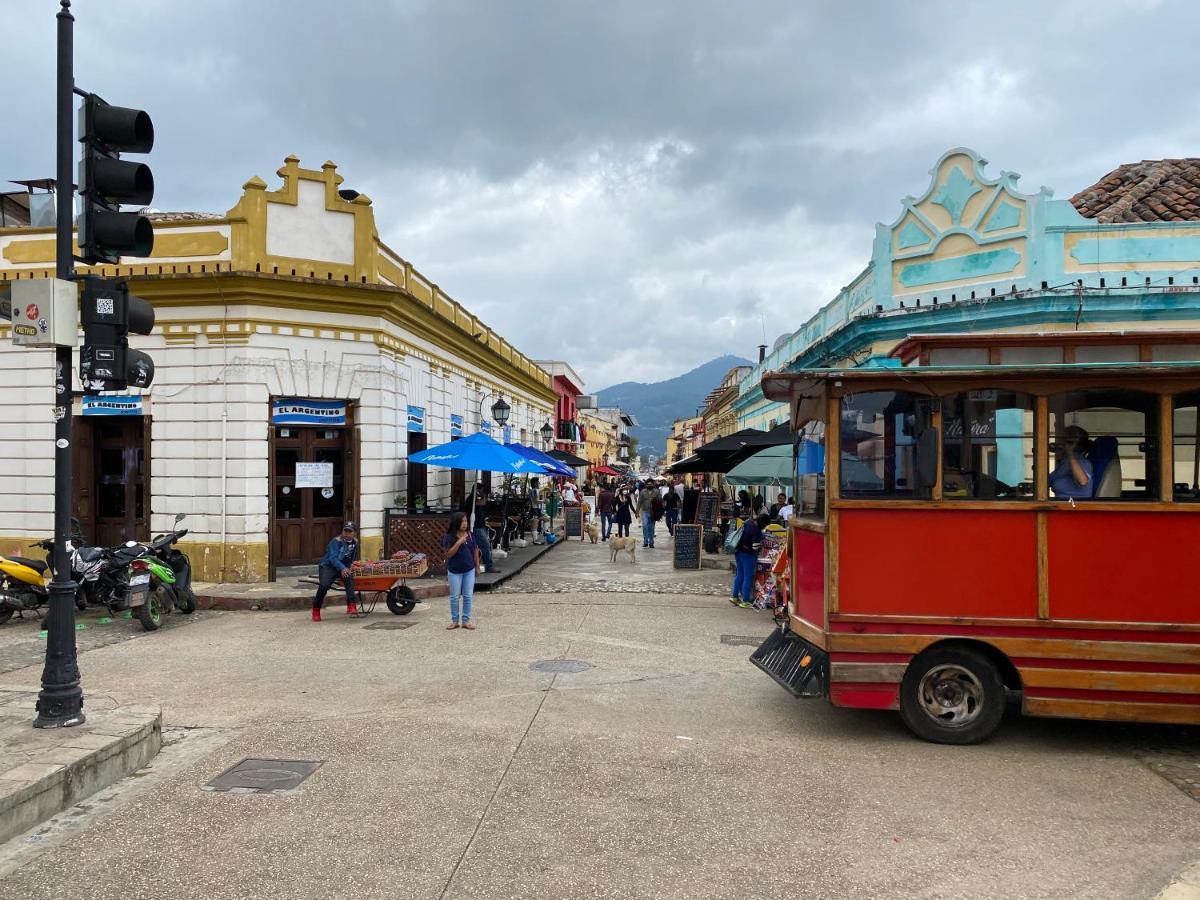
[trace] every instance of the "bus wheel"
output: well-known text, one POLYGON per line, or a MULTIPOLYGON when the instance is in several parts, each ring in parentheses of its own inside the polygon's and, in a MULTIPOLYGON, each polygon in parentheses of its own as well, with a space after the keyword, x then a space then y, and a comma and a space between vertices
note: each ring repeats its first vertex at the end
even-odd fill
POLYGON ((1001 677, 995 665, 981 653, 961 647, 933 648, 917 656, 908 667, 901 686, 900 699, 901 717, 909 729, 919 737, 932 742, 961 745, 978 743, 988 738, 999 725, 1005 709, 1005 694, 1001 677))

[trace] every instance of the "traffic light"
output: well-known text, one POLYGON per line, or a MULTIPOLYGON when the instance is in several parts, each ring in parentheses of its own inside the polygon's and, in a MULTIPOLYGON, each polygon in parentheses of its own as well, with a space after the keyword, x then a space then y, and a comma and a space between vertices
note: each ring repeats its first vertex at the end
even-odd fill
POLYGON ((85 390, 90 392, 122 390, 130 386, 145 388, 151 385, 154 374, 154 362, 146 353, 128 347, 128 333, 148 335, 154 326, 155 316, 152 306, 145 300, 129 293, 127 282, 87 276, 84 285, 81 318, 84 330, 84 341, 80 354, 80 378, 85 390))
POLYGON ((153 247, 153 229, 149 220, 138 213, 120 211, 122 203, 146 207, 154 196, 154 179, 150 168, 143 163, 120 159, 121 153, 149 153, 153 146, 154 134, 152 121, 145 111, 109 105, 95 94, 86 94, 80 113, 80 142, 83 146, 78 179, 82 205, 78 225, 79 260, 90 264, 118 262, 122 255, 149 257, 153 247))

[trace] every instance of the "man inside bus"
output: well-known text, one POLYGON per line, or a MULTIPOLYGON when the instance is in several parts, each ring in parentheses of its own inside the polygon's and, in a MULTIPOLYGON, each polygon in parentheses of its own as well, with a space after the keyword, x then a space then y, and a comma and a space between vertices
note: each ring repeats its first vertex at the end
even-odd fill
POLYGON ((1088 433, 1081 427, 1072 425, 1067 428, 1059 445, 1057 465, 1050 474, 1049 484, 1056 498, 1086 499, 1093 497, 1093 465, 1086 455, 1090 445, 1088 433))

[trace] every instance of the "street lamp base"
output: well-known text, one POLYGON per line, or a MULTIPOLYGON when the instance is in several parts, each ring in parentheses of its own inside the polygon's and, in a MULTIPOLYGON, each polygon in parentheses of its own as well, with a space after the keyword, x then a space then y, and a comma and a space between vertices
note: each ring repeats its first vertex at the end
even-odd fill
POLYGON ((41 694, 37 702, 37 710, 38 714, 33 723, 33 727, 46 729, 72 727, 84 724, 87 719, 82 709, 82 693, 77 687, 72 695, 51 698, 41 694))

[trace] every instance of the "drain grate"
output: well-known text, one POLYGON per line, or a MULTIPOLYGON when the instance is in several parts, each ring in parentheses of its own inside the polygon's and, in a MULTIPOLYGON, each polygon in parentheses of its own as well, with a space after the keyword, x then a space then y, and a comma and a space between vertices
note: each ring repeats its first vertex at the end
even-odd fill
POLYGON ((536 662, 530 665, 531 670, 542 672, 557 673, 579 673, 594 667, 589 663, 581 660, 561 659, 553 659, 536 662))
POLYGON ((295 789, 319 767, 323 761, 246 758, 203 786, 203 790, 250 793, 268 793, 295 789))
POLYGON ((720 635, 720 643, 735 646, 752 646, 757 647, 763 642, 764 638, 760 637, 739 635, 720 635))
POLYGON ((401 630, 409 628, 416 624, 415 622, 389 621, 380 621, 363 626, 365 630, 401 630))

